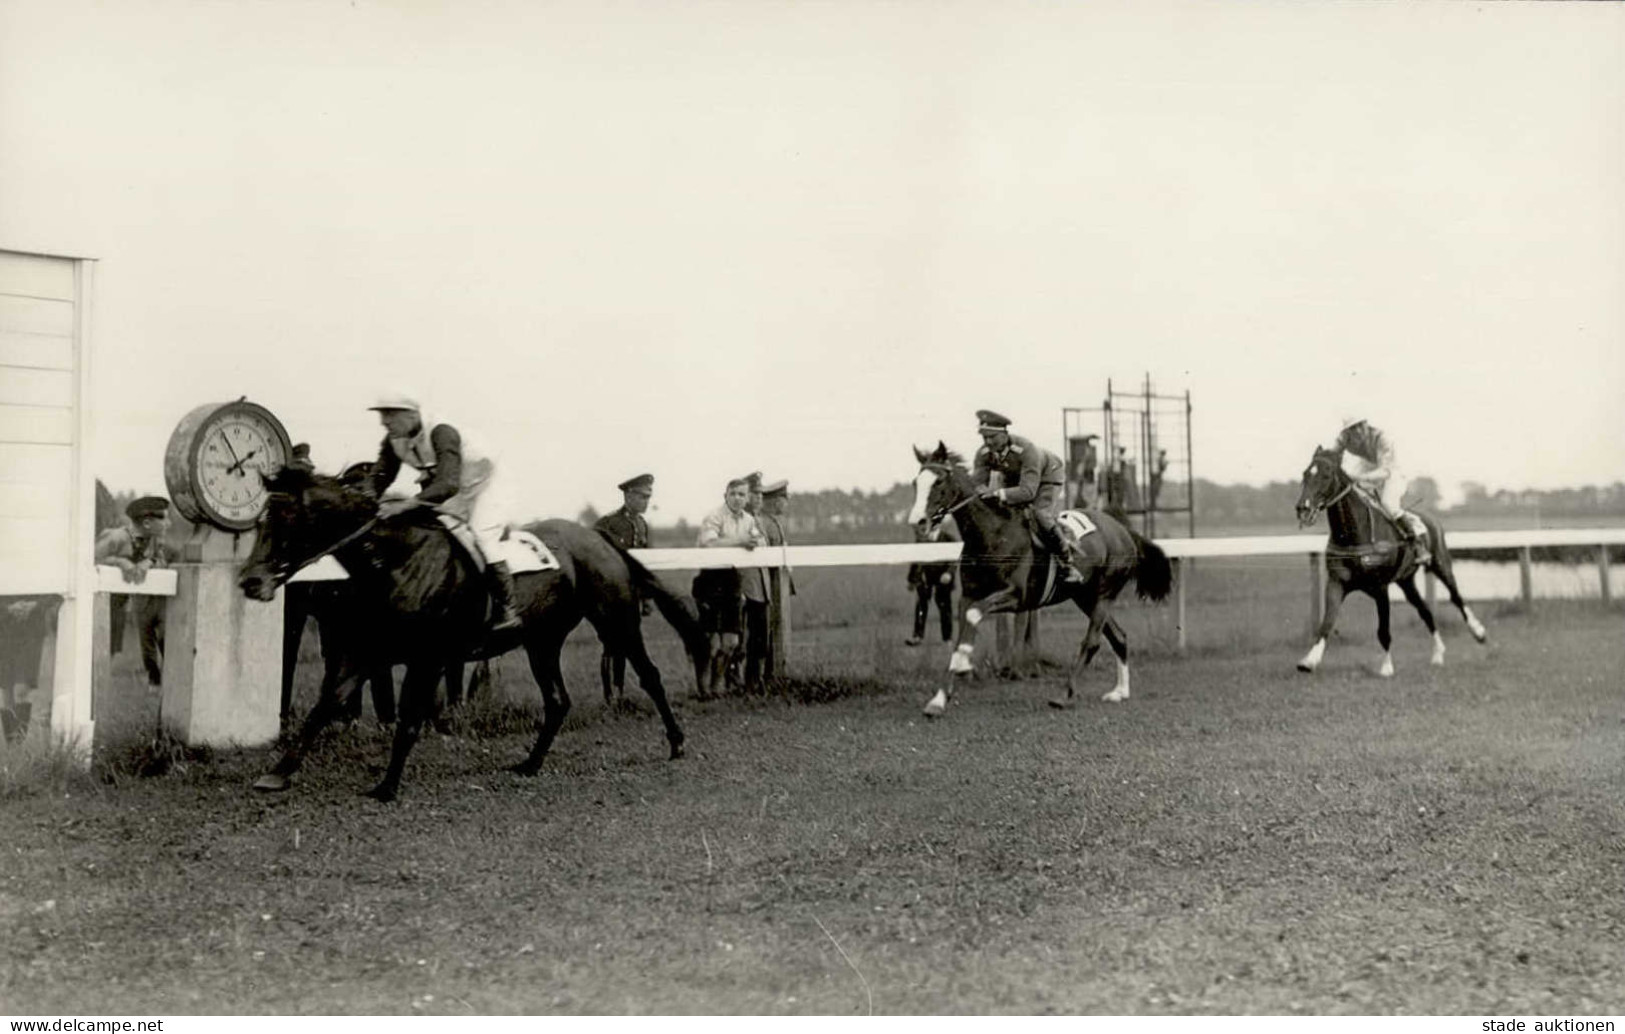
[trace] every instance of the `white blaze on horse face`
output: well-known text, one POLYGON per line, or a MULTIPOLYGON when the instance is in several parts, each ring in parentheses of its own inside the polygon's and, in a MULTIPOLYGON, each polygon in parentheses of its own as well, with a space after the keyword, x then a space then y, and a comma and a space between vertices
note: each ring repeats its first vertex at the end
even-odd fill
POLYGON ((973 644, 960 644, 953 653, 950 660, 949 671, 955 674, 969 674, 973 669, 971 658, 974 648, 973 644))
POLYGON ((926 519, 926 508, 931 491, 937 481, 937 474, 930 469, 922 468, 914 480, 915 495, 914 502, 907 519, 909 524, 913 525, 918 524, 926 519))

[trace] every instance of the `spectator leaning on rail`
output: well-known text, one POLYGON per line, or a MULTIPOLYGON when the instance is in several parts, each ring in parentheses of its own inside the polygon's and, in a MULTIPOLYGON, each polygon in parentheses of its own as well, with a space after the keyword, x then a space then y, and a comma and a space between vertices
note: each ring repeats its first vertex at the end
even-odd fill
POLYGON ((1373 498, 1393 521, 1400 532, 1414 547, 1425 564, 1428 558, 1426 527, 1419 516, 1401 508, 1401 501, 1410 479, 1398 465, 1395 451, 1388 437, 1362 417, 1348 417, 1343 420, 1334 446, 1342 452, 1341 464, 1344 472, 1373 498))
POLYGON ((487 587, 496 606, 494 631, 518 627, 521 622, 513 601, 512 575, 494 548, 506 530, 488 502, 481 505, 495 475, 495 463, 477 451, 452 424, 432 422, 423 415, 418 402, 402 393, 382 397, 370 409, 377 412, 386 432, 371 482, 373 495, 381 498, 405 464, 417 470, 420 490, 414 498, 381 501, 378 516, 385 521, 425 506, 467 523, 486 563, 487 587))
POLYGON ((1071 546, 1058 526, 1056 518, 1061 505, 1064 488, 1064 469, 1060 459, 1026 439, 1009 433, 1010 419, 990 410, 979 410, 976 415, 979 423, 978 430, 984 442, 975 455, 973 469, 975 483, 982 487, 981 497, 1013 508, 1030 507, 1041 537, 1061 562, 1061 573, 1065 581, 1081 581, 1071 546))
MULTIPOLYGON (((713 637, 712 665, 707 683, 707 692, 714 693, 719 689, 727 669, 739 647, 742 615, 742 595, 740 571, 729 567, 702 570, 694 580, 693 591, 705 628, 713 637)), ((748 479, 738 478, 728 482, 722 507, 708 514, 702 521, 697 543, 701 547, 732 547, 753 549, 766 543, 755 517, 745 509, 749 497, 748 479)))
MULTIPOLYGON (((644 549, 649 547, 649 525, 644 515, 648 510, 652 497, 654 478, 652 474, 641 474, 620 483, 617 487, 623 494, 623 506, 615 511, 600 518, 593 527, 621 550, 644 549)), ((607 699, 624 688, 626 657, 612 653, 606 646, 601 656, 600 669, 602 685, 607 699)), ((643 614, 648 615, 651 604, 647 599, 642 604, 643 614)))
MULTIPOLYGON (((106 529, 97 539, 94 554, 96 563, 119 567, 126 582, 141 585, 151 569, 169 567, 172 558, 163 537, 168 527, 169 500, 161 496, 146 496, 134 500, 125 508, 130 525, 106 529)), ((111 652, 117 653, 122 644, 122 632, 127 608, 132 608, 135 615, 143 663, 150 687, 155 690, 161 686, 166 599, 159 596, 136 596, 132 607, 130 595, 116 594, 110 599, 111 652)))

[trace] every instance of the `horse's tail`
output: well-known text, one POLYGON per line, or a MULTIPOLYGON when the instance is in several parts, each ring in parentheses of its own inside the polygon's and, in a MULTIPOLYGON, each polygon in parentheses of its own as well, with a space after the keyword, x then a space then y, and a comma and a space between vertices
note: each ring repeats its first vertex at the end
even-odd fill
POLYGON ((679 634, 691 659, 698 665, 703 665, 709 656, 710 646, 709 639, 689 598, 668 588, 658 577, 639 561, 616 545, 627 565, 633 585, 643 597, 651 600, 662 615, 679 634))
POLYGON ((1129 529, 1129 533, 1137 546, 1140 556, 1136 569, 1137 593, 1143 600, 1160 601, 1166 599, 1172 588, 1173 577, 1172 566, 1167 555, 1156 543, 1129 529))

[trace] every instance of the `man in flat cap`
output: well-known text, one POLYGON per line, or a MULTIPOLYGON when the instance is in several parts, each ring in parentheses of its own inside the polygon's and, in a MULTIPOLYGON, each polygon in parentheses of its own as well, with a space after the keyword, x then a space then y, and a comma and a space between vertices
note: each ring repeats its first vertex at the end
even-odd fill
MULTIPOLYGON (((168 526, 169 501, 161 496, 142 496, 126 506, 128 525, 106 529, 97 539, 94 555, 97 564, 119 567, 126 582, 142 584, 150 570, 170 566, 171 556, 163 538, 168 526)), ((134 611, 142 657, 150 688, 161 687, 165 605, 165 597, 144 595, 136 597, 133 606, 129 595, 115 593, 110 600, 111 633, 110 652, 117 653, 122 648, 123 630, 127 612, 134 611)))
POLYGON ((1067 581, 1081 581, 1071 547, 1057 526, 1057 517, 1064 490, 1064 469, 1060 459, 1027 439, 1009 432, 1010 419, 991 410, 979 410, 976 415, 983 444, 976 453, 973 464, 973 480, 982 488, 981 497, 1013 508, 1030 507, 1044 542, 1062 562, 1062 578, 1067 581))
MULTIPOLYGON (((649 547, 649 528, 645 515, 651 502, 654 479, 653 474, 641 474, 622 482, 617 486, 623 495, 623 506, 613 512, 602 517, 595 523, 594 528, 622 550, 643 549, 649 547)), ((613 654, 606 645, 601 657, 600 672, 606 702, 610 701, 624 689, 626 661, 624 656, 613 654)), ((647 600, 642 605, 645 613, 649 612, 647 600)))
POLYGON ((466 522, 486 562, 487 589, 495 605, 493 632, 516 628, 522 623, 515 604, 512 575, 494 547, 506 532, 501 517, 488 500, 482 505, 495 474, 495 462, 476 449, 454 425, 428 419, 415 399, 400 393, 383 396, 372 406, 386 432, 370 485, 373 496, 381 498, 405 465, 417 470, 420 489, 416 496, 402 500, 386 499, 380 505, 379 518, 387 520, 424 507, 466 522))

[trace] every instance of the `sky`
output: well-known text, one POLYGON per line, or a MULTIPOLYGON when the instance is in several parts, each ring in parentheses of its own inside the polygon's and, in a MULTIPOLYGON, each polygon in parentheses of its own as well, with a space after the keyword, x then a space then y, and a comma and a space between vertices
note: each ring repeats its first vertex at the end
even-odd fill
POLYGON ((365 407, 383 391, 407 390, 494 455, 520 518, 618 506, 617 481, 654 472, 657 522, 697 518, 719 503, 726 479, 756 468, 797 488, 883 489, 914 476, 913 443, 975 447, 975 410, 995 408, 1042 445, 1059 446, 1062 406, 1098 406, 1107 380, 1192 395, 1195 475, 1223 483, 1296 480, 1313 448, 1356 412, 1389 431, 1409 472, 1508 489, 1614 483, 1625 470, 1625 6, 1581 3, 1252 3, 738 2, 43 2, 0 0, 0 248, 96 257, 93 466, 113 489, 162 490, 162 451, 177 421, 196 405, 246 396, 271 408, 325 470, 375 456, 381 429, 365 407))

